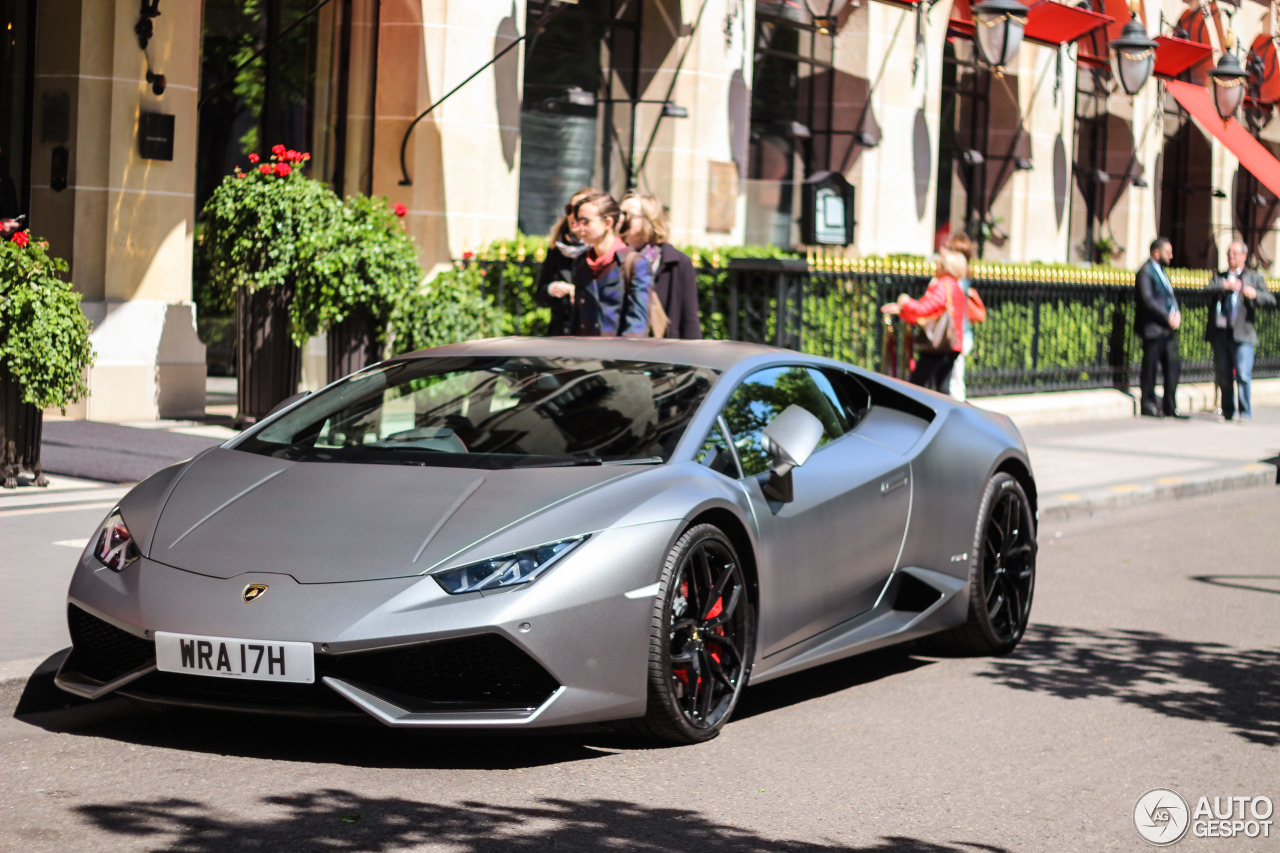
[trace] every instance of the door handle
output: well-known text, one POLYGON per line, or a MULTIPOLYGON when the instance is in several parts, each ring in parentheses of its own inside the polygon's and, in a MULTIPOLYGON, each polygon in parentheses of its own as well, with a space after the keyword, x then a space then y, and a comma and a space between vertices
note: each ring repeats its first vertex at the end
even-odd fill
POLYGON ((909 478, 907 474, 903 474, 900 479, 888 481, 882 481, 880 488, 882 495, 886 495, 908 484, 909 478))

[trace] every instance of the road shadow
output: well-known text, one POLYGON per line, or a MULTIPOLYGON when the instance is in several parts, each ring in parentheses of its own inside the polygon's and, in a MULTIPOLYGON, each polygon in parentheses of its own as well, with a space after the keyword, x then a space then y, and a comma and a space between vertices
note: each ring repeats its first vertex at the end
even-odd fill
POLYGON ((1086 629, 1043 625, 1031 628, 1018 647, 1015 657, 992 659, 990 669, 979 674, 1011 688, 1046 693, 1066 699, 1111 698, 1174 718, 1202 720, 1223 724, 1245 740, 1266 746, 1280 745, 1280 649, 1240 649, 1222 644, 1174 640, 1154 632, 1086 629))
POLYGON ((933 662, 910 655, 914 647, 905 646, 874 651, 830 663, 758 685, 752 685, 744 692, 732 719, 739 720, 798 704, 892 676, 912 671, 933 662))
POLYGON ((691 850, 712 850, 721 853, 970 853, 981 851, 1000 853, 1006 848, 971 842, 934 843, 900 836, 883 837, 871 846, 850 846, 771 838, 718 822, 693 810, 653 808, 625 801, 543 799, 524 806, 503 806, 467 801, 451 804, 424 803, 395 797, 365 797, 343 790, 329 790, 261 798, 260 808, 228 815, 201 803, 184 799, 119 801, 78 806, 73 810, 99 831, 137 839, 148 848, 200 853, 289 850, 382 851, 413 849, 446 849, 455 853, 560 850, 620 850, 681 853, 691 850))
MULTIPOLYGON (((90 703, 59 690, 52 680, 68 649, 51 656, 30 676, 15 713, 17 720, 46 730, 190 752, 300 763, 326 763, 369 768, 408 769, 418 768, 507 770, 598 759, 615 753, 680 747, 646 741, 602 727, 516 732, 479 730, 430 731, 388 728, 373 721, 347 722, 150 706, 116 696, 90 703)), ((814 699, 927 665, 929 661, 911 657, 905 650, 888 649, 869 653, 746 689, 730 727, 737 721, 814 699)))

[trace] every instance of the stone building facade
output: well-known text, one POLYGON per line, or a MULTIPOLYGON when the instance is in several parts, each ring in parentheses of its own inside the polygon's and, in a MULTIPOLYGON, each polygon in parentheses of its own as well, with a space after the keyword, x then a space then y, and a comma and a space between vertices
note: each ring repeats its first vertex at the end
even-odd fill
MULTIPOLYGON (((194 331, 193 254, 203 200, 231 167, 277 142, 312 153, 311 171, 341 191, 385 196, 408 207, 407 223, 429 271, 496 238, 547 231, 567 196, 583 185, 652 192, 668 204, 677 245, 799 244, 803 181, 821 173, 837 173, 853 187, 853 242, 830 250, 859 255, 928 255, 945 235, 964 228, 979 238, 984 258, 1009 262, 1140 264, 1154 235, 1168 233, 1183 266, 1218 267, 1233 236, 1248 240, 1258 264, 1275 273, 1280 250, 1273 228, 1280 202, 1153 79, 1132 99, 1117 89, 1106 48, 1130 13, 1121 0, 1091 0, 1088 10, 1043 0, 1016 58, 997 74, 976 56, 968 0, 417 0, 0 0, 8 32, 0 157, 16 205, 70 267, 92 321, 98 358, 80 414, 101 421, 190 416, 203 408, 204 350, 194 331)), ((1268 5, 1224 3, 1217 10, 1255 70, 1242 122, 1270 152, 1280 151, 1280 122, 1270 121, 1280 87, 1268 5)), ((1224 40, 1200 6, 1149 0, 1141 12, 1149 35, 1163 37, 1156 69, 1203 85, 1224 40)))

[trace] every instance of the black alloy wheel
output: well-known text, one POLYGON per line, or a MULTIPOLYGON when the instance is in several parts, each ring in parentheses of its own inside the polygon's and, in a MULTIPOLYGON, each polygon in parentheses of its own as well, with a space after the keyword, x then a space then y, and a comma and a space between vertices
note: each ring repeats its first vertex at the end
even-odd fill
POLYGON ((650 640, 649 697, 646 715, 633 724, 637 734, 667 742, 694 743, 713 739, 729 720, 749 676, 754 647, 755 620, 749 592, 738 556, 726 535, 710 524, 694 526, 679 538, 667 560, 655 605, 653 632, 650 640))
POLYGON ((1020 483, 1009 474, 999 473, 988 483, 975 531, 974 551, 971 563, 969 621, 945 635, 960 651, 975 654, 1004 654, 1013 650, 1021 639, 1028 624, 1034 586, 1037 547, 1035 525, 1030 503, 1020 483))

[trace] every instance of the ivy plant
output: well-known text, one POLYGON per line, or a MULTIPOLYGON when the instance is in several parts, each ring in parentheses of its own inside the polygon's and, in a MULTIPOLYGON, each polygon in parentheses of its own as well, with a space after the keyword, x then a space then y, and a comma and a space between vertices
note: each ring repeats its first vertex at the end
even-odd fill
POLYGON ((290 335, 298 346, 347 318, 359 305, 368 309, 382 331, 393 309, 423 278, 413 243, 400 226, 399 218, 406 212, 402 205, 391 206, 385 198, 352 197, 343 202, 324 182, 305 176, 303 169, 310 156, 276 145, 267 161, 249 154, 250 169, 243 171, 238 167, 218 187, 204 208, 205 218, 200 234, 201 268, 207 278, 210 303, 222 310, 233 310, 237 290, 281 286, 289 288, 290 335))
POLYGON ((386 323, 395 307, 411 293, 424 276, 414 244, 402 228, 399 219, 406 211, 402 205, 391 206, 387 199, 358 195, 346 199, 339 207, 338 225, 321 240, 314 260, 315 272, 299 281, 291 307, 292 331, 295 342, 301 346, 308 337, 322 332, 343 321, 359 306, 365 307, 378 323, 381 340, 385 341, 386 323))
POLYGON ((502 311, 485 292, 485 273, 479 264, 459 264, 438 274, 426 285, 407 294, 393 309, 389 322, 390 351, 397 354, 475 338, 492 337, 501 334, 502 311))
POLYGON ((22 390, 22 401, 43 409, 53 407, 62 409, 87 395, 85 372, 95 361, 89 338, 91 327, 80 306, 81 295, 59 275, 67 270, 66 262, 47 253, 48 244, 23 231, 0 243, 0 371, 12 377, 22 390))

